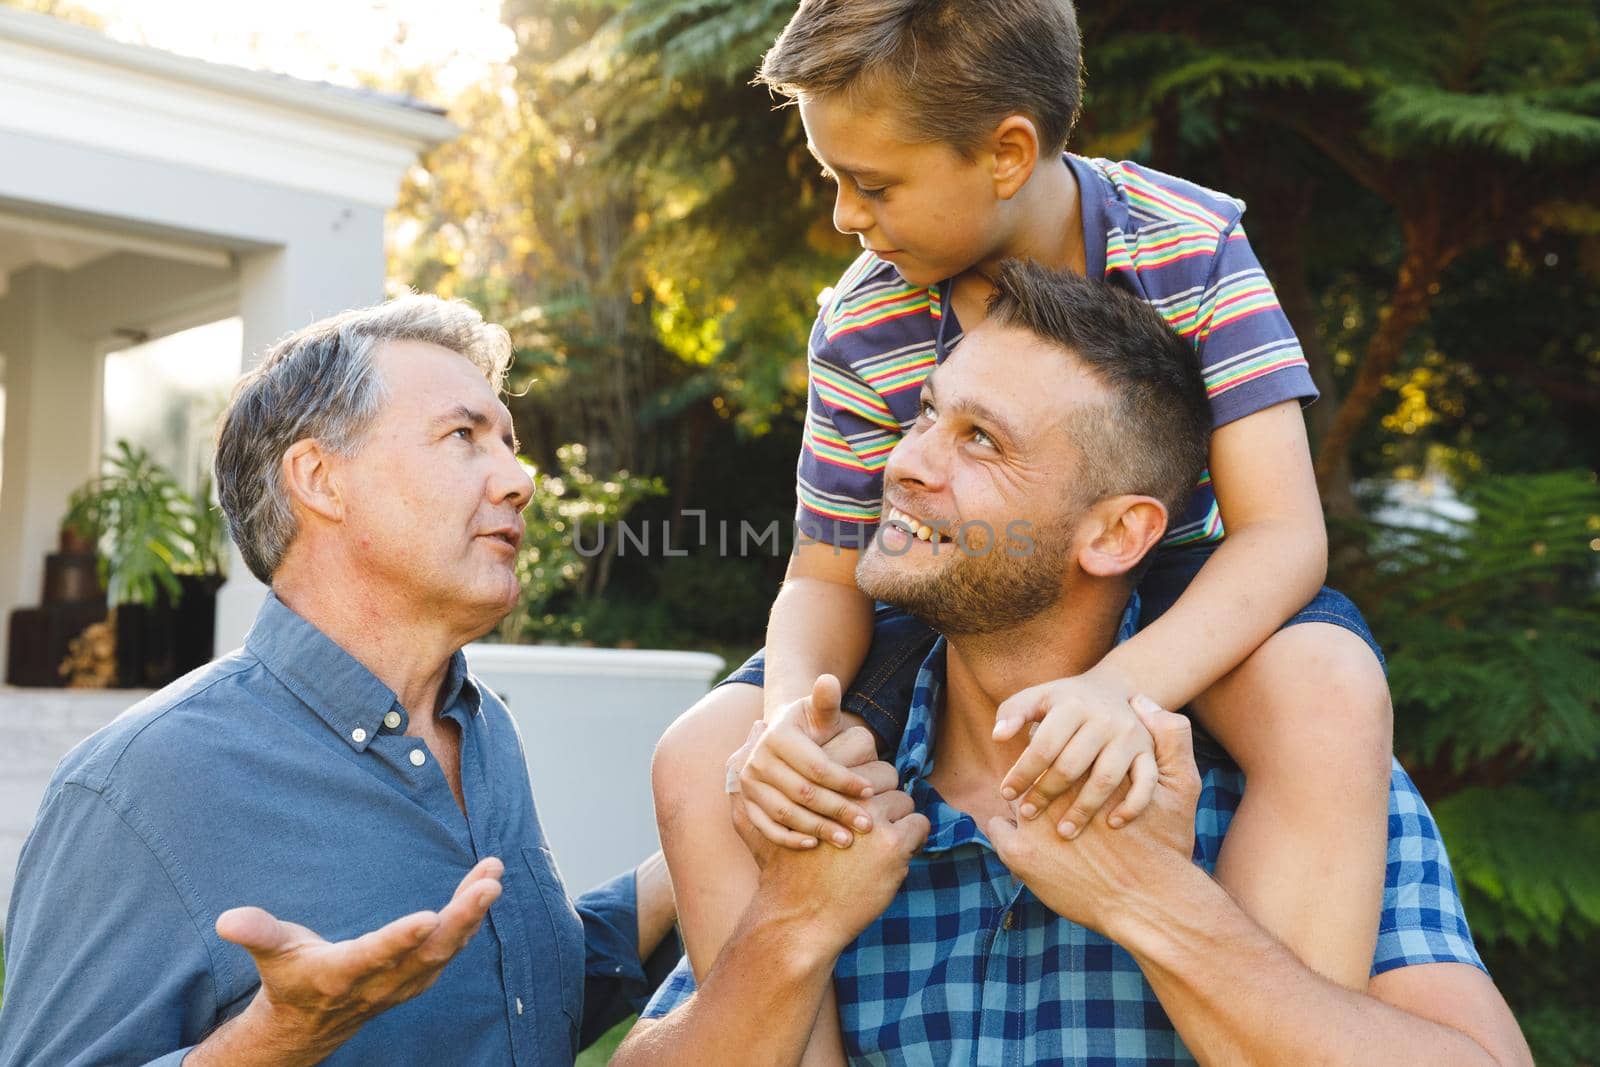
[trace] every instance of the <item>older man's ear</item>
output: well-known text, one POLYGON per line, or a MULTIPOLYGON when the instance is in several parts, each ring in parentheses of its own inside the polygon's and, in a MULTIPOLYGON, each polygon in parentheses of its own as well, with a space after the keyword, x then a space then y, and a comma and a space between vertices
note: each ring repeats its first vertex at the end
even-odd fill
POLYGON ((1123 495, 1098 501, 1079 524, 1080 547, 1078 553, 1079 566, 1087 573, 1099 577, 1115 577, 1129 572, 1159 543, 1166 529, 1167 511, 1159 501, 1147 496, 1123 495))
POLYGON ((344 516, 344 503, 338 491, 330 455, 318 441, 307 438, 296 442, 287 449, 282 460, 281 471, 285 486, 296 505, 330 522, 341 522, 344 516))

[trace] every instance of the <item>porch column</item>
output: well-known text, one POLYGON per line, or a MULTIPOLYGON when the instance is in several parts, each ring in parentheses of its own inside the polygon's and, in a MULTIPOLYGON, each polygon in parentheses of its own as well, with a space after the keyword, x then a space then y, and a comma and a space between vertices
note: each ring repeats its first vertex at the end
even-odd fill
MULTIPOLYGON (((370 305, 383 299, 386 268, 384 254, 384 213, 376 207, 349 206, 329 225, 298 234, 282 247, 240 256, 240 308, 243 324, 244 370, 253 367, 271 344, 294 330, 345 309, 370 305)), ((229 579, 219 591, 215 638, 218 656, 240 646, 266 594, 266 587, 249 572, 236 547, 230 547, 229 579)))
MULTIPOLYGON (((54 268, 36 265, 11 276, 8 294, 0 302, 0 351, 5 357, 5 435, 0 490, 0 605, 37 605, 41 594, 45 554, 54 550, 70 492, 96 472, 99 423, 101 411, 102 367, 93 340, 72 333, 75 310, 62 301, 64 273, 54 268)), ((0 610, 0 654, 8 646, 9 612, 0 610)))

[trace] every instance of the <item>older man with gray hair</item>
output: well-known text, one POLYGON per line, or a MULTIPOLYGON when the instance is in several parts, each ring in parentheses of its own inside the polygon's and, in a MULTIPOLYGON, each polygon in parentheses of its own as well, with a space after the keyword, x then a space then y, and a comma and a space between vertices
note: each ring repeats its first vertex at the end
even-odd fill
POLYGON ((467 672, 460 648, 496 625, 519 595, 514 566, 531 489, 500 392, 511 356, 508 336, 464 304, 414 295, 319 322, 278 343, 239 384, 221 427, 215 468, 222 506, 247 566, 272 589, 243 647, 161 690, 76 748, 57 768, 20 862, 5 942, 8 970, 0 1027, 0 1064, 418 1064, 566 1064, 582 1040, 619 1015, 618 992, 645 993, 642 965, 672 924, 671 891, 654 860, 571 905, 539 825, 519 737, 504 704, 467 672), (586 973, 611 983, 587 999, 586 973))

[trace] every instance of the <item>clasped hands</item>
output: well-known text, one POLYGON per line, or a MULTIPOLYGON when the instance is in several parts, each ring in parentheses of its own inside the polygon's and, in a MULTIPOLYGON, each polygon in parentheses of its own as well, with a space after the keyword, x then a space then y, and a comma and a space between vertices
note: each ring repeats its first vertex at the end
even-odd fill
MULTIPOLYGON (((997 742, 1013 737, 1028 723, 1037 723, 1027 748, 999 785, 1013 818, 992 818, 984 829, 1001 859, 1053 912, 1103 932, 1116 907, 1140 891, 1156 889, 1162 878, 1191 868, 1195 807, 1199 792, 1189 721, 1129 691, 1117 711, 1112 706, 1125 687, 1092 673, 1021 691, 999 706, 994 733, 997 742), (1093 817, 1109 803, 1115 804, 1100 818, 1093 817)), ((839 707, 839 685, 830 675, 821 677, 810 696, 787 706, 770 725, 758 724, 727 766, 736 825, 763 868, 780 851, 844 854, 879 836, 874 828, 886 816, 894 826, 910 811, 909 799, 885 801, 882 790, 895 788, 894 769, 876 761, 870 733, 860 726, 845 730, 839 707), (818 849, 824 839, 837 848, 818 849)), ((905 871, 902 866, 881 906, 887 906, 905 871)))

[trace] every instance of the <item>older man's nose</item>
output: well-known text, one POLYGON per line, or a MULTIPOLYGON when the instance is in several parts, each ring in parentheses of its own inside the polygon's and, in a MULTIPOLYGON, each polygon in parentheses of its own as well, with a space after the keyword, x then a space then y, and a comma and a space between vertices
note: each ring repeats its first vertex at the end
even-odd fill
POLYGON ((498 504, 503 502, 511 504, 519 511, 526 507, 531 499, 533 483, 529 472, 511 450, 507 449, 505 456, 497 465, 490 486, 492 502, 498 504))

